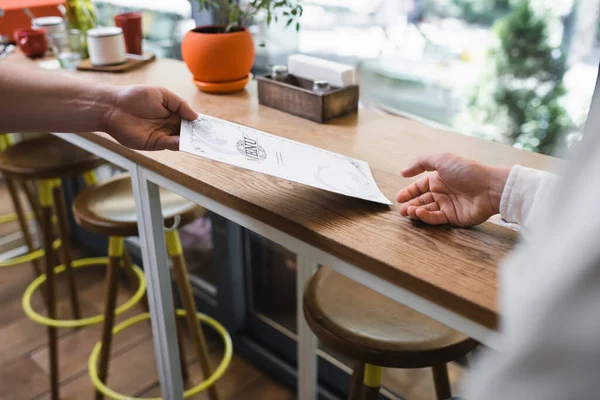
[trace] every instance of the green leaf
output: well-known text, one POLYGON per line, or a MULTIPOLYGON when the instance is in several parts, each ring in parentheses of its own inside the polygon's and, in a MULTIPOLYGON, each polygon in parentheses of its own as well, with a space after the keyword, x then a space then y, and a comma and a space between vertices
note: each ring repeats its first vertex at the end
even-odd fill
POLYGON ((293 20, 294 19, 289 19, 286 24, 286 28, 290 26, 292 24, 293 20))
POLYGON ((298 21, 296 24, 296 31, 299 31, 300 29, 300 24, 298 21))
POLYGON ((298 12, 297 9, 292 9, 291 14, 295 16, 295 14, 296 16, 298 12))
POLYGON ((272 16, 270 12, 269 12, 267 16, 266 23, 268 27, 271 24, 272 16))

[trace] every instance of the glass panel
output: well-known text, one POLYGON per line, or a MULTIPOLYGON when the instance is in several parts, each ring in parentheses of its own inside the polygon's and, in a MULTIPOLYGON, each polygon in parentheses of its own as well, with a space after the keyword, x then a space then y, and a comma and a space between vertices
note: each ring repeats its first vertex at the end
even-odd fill
POLYGON ((250 293, 251 312, 260 314, 291 332, 296 333, 296 255, 283 247, 267 239, 248 231, 247 241, 250 293))
POLYGON ((304 0, 300 31, 285 28, 286 17, 267 27, 260 13, 252 29, 256 44, 266 44, 258 47, 254 73, 266 73, 270 64, 285 64, 289 54, 302 53, 357 66, 361 85, 361 105, 422 121, 450 130, 542 153, 554 153, 556 146, 571 146, 578 141, 589 109, 600 58, 600 3, 567 0, 558 2, 487 0, 304 0), (525 34, 529 39, 521 42, 525 34))
POLYGON ((192 283, 202 284, 198 279, 210 284, 214 287, 215 283, 215 274, 213 252, 214 248, 213 239, 213 233, 211 213, 207 213, 206 215, 181 228, 180 235, 184 251, 184 255, 192 283))

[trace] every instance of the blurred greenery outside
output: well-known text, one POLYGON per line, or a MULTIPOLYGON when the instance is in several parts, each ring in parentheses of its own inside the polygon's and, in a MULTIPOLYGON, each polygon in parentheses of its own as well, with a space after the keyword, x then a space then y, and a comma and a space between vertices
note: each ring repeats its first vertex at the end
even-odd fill
MULTIPOLYGON (((267 29, 260 15, 250 27, 257 44, 265 42, 265 47, 258 47, 254 74, 266 73, 272 64, 285 64, 288 54, 301 53, 357 65, 361 87, 361 105, 423 121, 432 125, 542 153, 552 154, 557 147, 570 146, 579 141, 593 92, 600 54, 599 38, 600 0, 435 0, 302 0, 304 11, 300 32, 285 28, 285 21, 273 24, 267 29)), ((144 9, 145 48, 165 57, 180 58, 179 46, 184 33, 195 26, 190 3, 186 0, 95 0, 102 25, 111 25, 114 13, 144 9)))

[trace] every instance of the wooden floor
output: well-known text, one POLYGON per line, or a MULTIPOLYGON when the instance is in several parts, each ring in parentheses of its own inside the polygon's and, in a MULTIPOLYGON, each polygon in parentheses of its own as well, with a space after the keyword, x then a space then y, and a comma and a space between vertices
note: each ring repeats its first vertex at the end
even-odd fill
MULTIPOLYGON (((20 266, 0 269, 0 400, 49 399, 48 360, 46 329, 26 317, 21 306, 21 295, 34 276, 31 265, 24 264, 20 266)), ((135 325, 114 338, 108 384, 113 389, 123 394, 138 397, 160 397, 150 328, 148 322, 135 325)), ((100 336, 100 325, 76 330, 60 328, 60 366, 61 400, 93 399, 93 389, 87 371, 88 355, 100 336)), ((236 355, 225 375, 216 385, 223 399, 246 399, 285 400, 295 398, 292 390, 267 377, 243 358, 236 355)), ((83 315, 90 316, 102 312, 104 297, 104 267, 92 267, 79 270, 76 275, 83 315)), ((190 341, 185 336, 184 345, 191 376, 187 385, 200 382, 202 375, 194 358, 190 341)), ((59 292, 59 315, 63 318, 70 318, 70 308, 64 284, 60 281, 59 292)), ((12 211, 5 189, 0 186, 0 214, 12 211)), ((220 361, 222 350, 217 343, 209 343, 214 364, 220 361)), ((133 291, 122 285, 119 294, 119 304, 123 303, 133 291)), ((41 296, 37 293, 33 300, 34 308, 43 313, 44 307, 41 296)), ((119 317, 119 321, 144 311, 140 305, 119 317)), ((0 235, 15 229, 14 223, 0 227, 0 235)), ((197 395, 195 399, 205 399, 207 395, 197 395)))

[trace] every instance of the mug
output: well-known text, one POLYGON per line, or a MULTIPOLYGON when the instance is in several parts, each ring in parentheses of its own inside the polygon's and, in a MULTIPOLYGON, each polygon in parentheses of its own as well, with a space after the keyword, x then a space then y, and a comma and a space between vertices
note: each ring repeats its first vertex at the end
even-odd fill
POLYGON ((88 30, 87 35, 87 41, 89 57, 92 65, 99 66, 116 65, 126 63, 125 50, 125 46, 122 29, 118 27, 101 27, 88 30))
MULTIPOLYGON (((45 29, 47 33, 47 38, 50 44, 51 42, 52 44, 53 36, 62 37, 67 34, 65 22, 63 18, 56 16, 49 16, 47 17, 41 17, 32 19, 32 25, 31 23, 33 29, 45 29)), ((59 43, 58 46, 64 46, 66 43, 59 43)))
POLYGON ((133 54, 142 55, 142 40, 143 36, 142 31, 142 17, 141 13, 133 12, 129 13, 119 14, 114 17, 115 25, 123 30, 123 36, 124 34, 126 53, 133 54))
POLYGON ((43 57, 48 48, 47 32, 43 29, 22 28, 15 31, 14 38, 18 46, 27 57, 32 58, 43 57))

